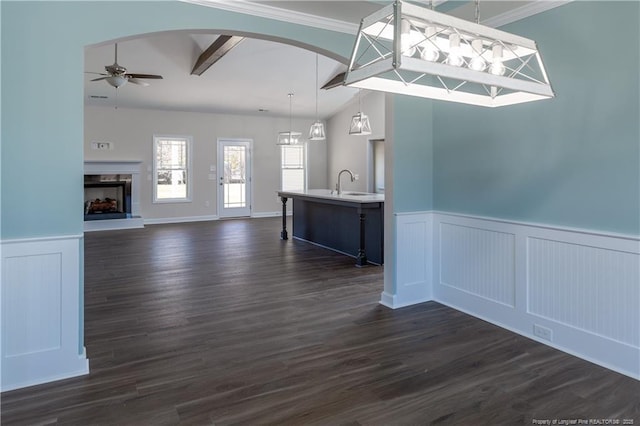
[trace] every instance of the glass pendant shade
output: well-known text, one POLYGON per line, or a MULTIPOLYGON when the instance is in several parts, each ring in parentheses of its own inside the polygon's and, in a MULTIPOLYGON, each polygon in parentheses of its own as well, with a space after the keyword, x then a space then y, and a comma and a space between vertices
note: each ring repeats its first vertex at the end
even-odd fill
POLYGON ((127 78, 123 76, 115 75, 116 76, 111 76, 106 78, 106 81, 112 86, 116 88, 118 88, 122 86, 128 82, 127 78))
POLYGON ((351 135, 371 135, 371 128, 368 116, 362 113, 363 112, 359 112, 353 116, 351 122, 349 133, 351 135))
POLYGON ((298 132, 292 130, 292 101, 293 93, 288 93, 289 101, 289 130, 284 132, 279 132, 276 144, 279 145, 292 145, 299 144, 301 139, 302 133, 298 132))
POLYGON ((280 132, 278 135, 277 145, 295 145, 300 143, 301 138, 302 134, 300 132, 290 131, 280 132))
POLYGON ((324 124, 319 121, 315 121, 317 122, 313 123, 310 129, 309 136, 309 140, 315 141, 324 140, 326 139, 325 132, 324 124))
POLYGON ((326 139, 324 125, 318 118, 318 68, 318 54, 316 54, 315 62, 316 80, 316 95, 315 99, 316 117, 316 121, 312 125, 309 132, 309 141, 320 141, 326 139))

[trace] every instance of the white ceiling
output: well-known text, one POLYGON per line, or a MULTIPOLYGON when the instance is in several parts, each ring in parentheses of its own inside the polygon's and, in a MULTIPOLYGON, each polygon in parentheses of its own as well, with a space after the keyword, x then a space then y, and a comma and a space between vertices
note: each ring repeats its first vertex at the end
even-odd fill
MULTIPOLYGON (((85 105, 94 105, 204 112, 280 116, 287 116, 289 112, 288 93, 293 93, 292 112, 295 117, 315 117, 316 78, 315 73, 315 53, 296 47, 264 40, 246 39, 200 76, 190 74, 194 64, 202 52, 217 38, 217 34, 172 32, 148 35, 118 42, 118 63, 133 73, 162 74, 163 80, 146 80, 152 85, 145 87, 129 83, 116 90, 104 81, 90 82, 97 75, 85 74, 85 105)), ((326 21, 329 26, 341 25, 356 32, 357 24, 362 17, 381 7, 385 2, 339 0, 331 1, 300 0, 294 1, 261 1, 187 0, 202 5, 235 9, 269 15, 289 17, 293 14, 300 18, 326 21)), ((481 20, 488 24, 501 25, 563 3, 522 1, 483 1, 481 3, 481 20), (542 2, 547 6, 539 7, 542 2)), ((318 91, 318 108, 320 118, 327 118, 356 96, 357 90, 345 87, 318 91)), ((85 72, 103 72, 104 66, 114 63, 114 49, 113 40, 97 46, 85 48, 85 72)), ((440 11, 473 20, 475 9, 474 3, 468 1, 434 0, 440 11)), ((331 58, 319 56, 319 86, 346 67, 331 58)))

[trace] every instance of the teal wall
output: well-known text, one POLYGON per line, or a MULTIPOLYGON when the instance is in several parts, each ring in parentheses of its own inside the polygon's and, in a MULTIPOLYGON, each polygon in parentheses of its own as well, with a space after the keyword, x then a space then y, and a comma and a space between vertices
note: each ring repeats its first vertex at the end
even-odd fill
POLYGON ((166 30, 201 29, 239 31, 264 34, 274 38, 291 39, 303 44, 312 45, 335 56, 349 57, 354 36, 233 13, 174 1, 144 2, 126 2, 125 11, 121 2, 24 2, 1 1, 1 82, 2 86, 1 173, 1 235, 3 239, 82 234, 83 230, 82 204, 83 148, 84 46, 127 36, 166 30))
MULTIPOLYGON (((633 234, 640 233, 639 120, 639 65, 638 2, 575 2, 510 25, 505 29, 537 40, 557 95, 556 99, 496 109, 488 109, 394 95, 394 208, 396 212, 437 210, 633 234)), ((149 32, 186 29, 231 30, 265 34, 319 47, 338 56, 348 57, 352 46, 353 36, 176 2, 127 2, 127 13, 122 13, 122 2, 2 2, 1 20, 2 143, 1 150, 1 234, 3 239, 76 234, 82 233, 82 205, 83 61, 85 45, 149 32)))
POLYGON ((393 206, 394 212, 406 212, 427 211, 433 209, 433 165, 432 102, 421 98, 402 95, 393 95, 393 101, 393 123, 392 128, 393 136, 393 206))
POLYGON ((576 1, 505 27, 504 30, 536 40, 556 95, 555 99, 493 109, 434 101, 434 207, 438 210, 498 218, 630 234, 640 234, 640 129, 639 84, 640 68, 639 2, 581 2, 576 1))

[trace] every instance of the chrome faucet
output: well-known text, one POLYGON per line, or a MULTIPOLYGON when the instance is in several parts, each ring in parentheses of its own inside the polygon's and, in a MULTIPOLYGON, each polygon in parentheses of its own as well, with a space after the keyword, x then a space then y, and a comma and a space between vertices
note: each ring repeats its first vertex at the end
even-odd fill
POLYGON ((338 177, 336 187, 336 192, 339 196, 342 192, 341 181, 341 175, 345 172, 349 174, 350 176, 351 182, 355 182, 355 177, 353 173, 349 170, 347 169, 343 169, 338 173, 338 177))

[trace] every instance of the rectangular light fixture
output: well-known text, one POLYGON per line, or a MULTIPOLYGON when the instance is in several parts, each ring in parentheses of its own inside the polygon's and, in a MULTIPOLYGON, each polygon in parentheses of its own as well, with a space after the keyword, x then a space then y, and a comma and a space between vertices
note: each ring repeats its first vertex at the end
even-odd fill
POLYGON ((290 131, 280 132, 279 131, 277 140, 276 145, 296 145, 300 143, 302 135, 300 132, 290 131))
POLYGON ((360 88, 489 107, 503 106, 555 97, 535 42, 526 38, 434 11, 430 9, 397 0, 378 11, 362 19, 345 78, 345 85, 360 88))

